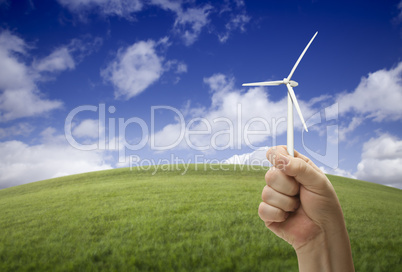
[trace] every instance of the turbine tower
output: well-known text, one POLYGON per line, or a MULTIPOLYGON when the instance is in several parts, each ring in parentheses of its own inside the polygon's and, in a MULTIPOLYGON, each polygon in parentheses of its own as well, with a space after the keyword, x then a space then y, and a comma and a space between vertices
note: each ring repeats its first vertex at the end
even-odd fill
POLYGON ((301 54, 296 62, 287 78, 277 81, 271 81, 250 83, 246 83, 241 86, 274 86, 278 85, 285 84, 288 90, 288 109, 287 132, 287 150, 290 156, 294 156, 294 132, 293 109, 293 105, 294 105, 301 120, 305 130, 308 131, 308 130, 295 95, 293 88, 299 85, 296 81, 291 80, 292 76, 301 60, 309 47, 318 33, 318 30, 314 35, 301 54))

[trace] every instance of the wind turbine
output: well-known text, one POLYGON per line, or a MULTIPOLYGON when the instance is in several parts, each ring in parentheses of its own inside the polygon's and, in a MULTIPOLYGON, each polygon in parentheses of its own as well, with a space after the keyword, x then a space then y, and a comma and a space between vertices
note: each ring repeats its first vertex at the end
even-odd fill
POLYGON ((296 81, 291 80, 292 76, 301 60, 309 47, 318 33, 318 30, 314 35, 301 54, 296 62, 287 78, 277 81, 271 81, 250 83, 246 83, 241 86, 274 86, 278 85, 285 84, 288 90, 288 105, 287 136, 287 150, 290 156, 294 156, 294 132, 293 109, 293 105, 294 105, 301 120, 305 130, 308 131, 308 130, 295 95, 293 88, 299 85, 296 81))

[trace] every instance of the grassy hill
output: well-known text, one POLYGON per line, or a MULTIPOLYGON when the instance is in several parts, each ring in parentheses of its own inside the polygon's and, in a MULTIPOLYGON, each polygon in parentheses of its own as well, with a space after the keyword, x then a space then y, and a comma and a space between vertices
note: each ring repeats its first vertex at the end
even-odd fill
MULTIPOLYGON (((257 214, 266 168, 240 170, 240 166, 228 166, 229 171, 194 166, 183 176, 183 169, 159 171, 153 176, 154 169, 120 169, 88 173, 48 180, 0 190, 0 271, 148 271, 297 271, 296 255, 290 246, 267 230, 257 214)), ((334 176, 329 176, 338 194, 343 208, 351 242, 356 271, 402 271, 402 190, 395 189, 371 183, 334 176)))

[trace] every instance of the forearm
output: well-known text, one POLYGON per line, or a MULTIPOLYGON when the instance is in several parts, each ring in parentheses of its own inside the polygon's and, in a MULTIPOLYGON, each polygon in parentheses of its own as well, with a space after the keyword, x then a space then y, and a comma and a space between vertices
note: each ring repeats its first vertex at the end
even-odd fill
POLYGON ((311 272, 318 271, 354 271, 353 263, 350 244, 346 228, 344 228, 333 234, 326 233, 324 232, 317 237, 311 242, 296 250, 298 260, 299 270, 300 272, 307 271, 311 272))
POLYGON ((306 157, 296 152, 294 157, 287 155, 286 147, 282 146, 268 150, 267 157, 275 167, 270 169, 265 176, 267 184, 263 191, 262 198, 263 202, 259 209, 259 215, 269 229, 293 246, 296 252, 300 271, 310 272, 319 271, 331 271, 348 272, 354 270, 350 244, 341 207, 335 191, 330 181, 314 163, 306 157), (295 203, 295 197, 301 201, 298 207, 295 203))

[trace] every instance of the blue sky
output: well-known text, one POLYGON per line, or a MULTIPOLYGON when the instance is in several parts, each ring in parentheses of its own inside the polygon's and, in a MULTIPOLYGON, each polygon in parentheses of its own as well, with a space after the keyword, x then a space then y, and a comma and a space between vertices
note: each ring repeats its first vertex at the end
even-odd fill
POLYGON ((304 133, 299 119, 295 113, 295 148, 310 157, 326 172, 402 188, 402 59, 402 1, 254 1, 230 0, 223 1, 113 0, 72 0, 20 1, 0 0, 0 189, 53 177, 98 170, 149 164, 223 162, 253 164, 265 164, 264 154, 267 147, 286 143, 286 87, 241 87, 242 83, 269 80, 280 80, 287 76, 302 51, 315 32, 319 32, 293 76, 300 85, 294 89, 310 132, 304 133))

